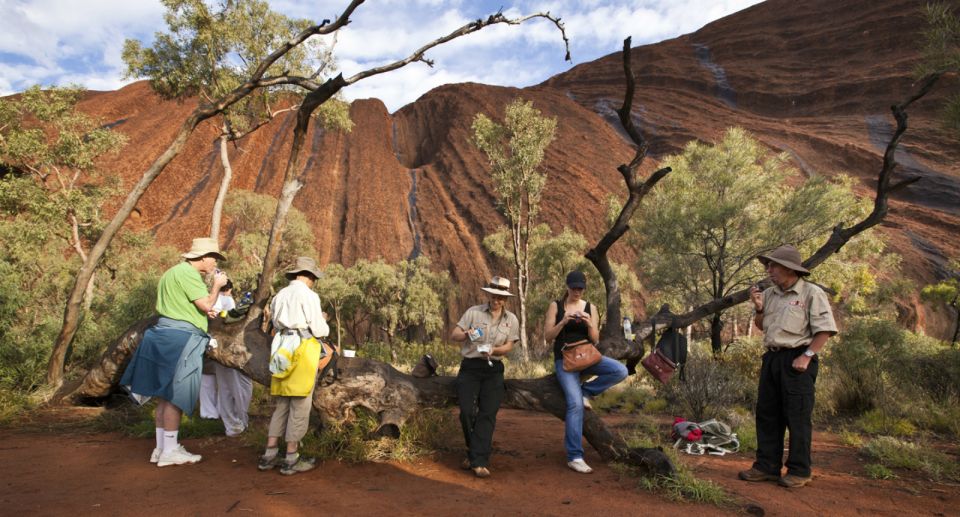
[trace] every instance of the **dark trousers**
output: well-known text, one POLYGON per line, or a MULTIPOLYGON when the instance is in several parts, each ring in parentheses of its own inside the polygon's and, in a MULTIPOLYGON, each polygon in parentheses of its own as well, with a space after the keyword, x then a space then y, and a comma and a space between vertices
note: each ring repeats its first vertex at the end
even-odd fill
POLYGON ((460 409, 460 419, 467 448, 467 454, 471 467, 488 467, 492 446, 492 438, 495 426, 497 412, 505 393, 504 378, 504 365, 499 361, 494 361, 492 366, 484 359, 462 359, 457 379, 457 390, 460 409))
POLYGON ((810 477, 811 469, 812 414, 815 397, 815 384, 818 368, 818 358, 812 358, 805 373, 792 368, 792 361, 804 352, 806 347, 767 352, 763 354, 756 409, 756 429, 758 446, 754 468, 766 473, 780 475, 783 459, 785 430, 789 430, 789 451, 786 464, 788 474, 803 477, 810 477))

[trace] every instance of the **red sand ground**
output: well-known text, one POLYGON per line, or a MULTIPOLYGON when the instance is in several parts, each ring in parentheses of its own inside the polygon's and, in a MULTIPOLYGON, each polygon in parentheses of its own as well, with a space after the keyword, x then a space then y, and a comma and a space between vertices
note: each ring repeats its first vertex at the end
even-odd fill
POLYGON ((312 472, 289 477, 256 471, 256 450, 242 445, 239 439, 216 437, 186 441, 187 447, 205 458, 196 466, 157 468, 147 463, 152 440, 128 438, 114 433, 75 435, 61 431, 0 430, 0 464, 4 465, 0 489, 0 507, 5 515, 295 515, 308 511, 339 515, 605 515, 665 515, 683 512, 712 515, 758 514, 758 506, 768 515, 958 515, 960 486, 933 483, 907 472, 899 472, 901 479, 886 481, 867 479, 863 473, 863 462, 854 449, 841 445, 834 434, 815 434, 814 455, 816 478, 807 488, 790 491, 771 483, 749 484, 735 479, 737 471, 750 467, 750 453, 723 457, 683 457, 699 477, 715 481, 740 500, 739 506, 728 509, 672 502, 659 495, 636 489, 636 480, 620 476, 588 449, 587 460, 596 471, 585 477, 565 468, 562 447, 562 422, 548 415, 503 409, 498 422, 491 478, 481 480, 458 468, 460 456, 452 451, 412 462, 353 465, 328 461, 312 472))

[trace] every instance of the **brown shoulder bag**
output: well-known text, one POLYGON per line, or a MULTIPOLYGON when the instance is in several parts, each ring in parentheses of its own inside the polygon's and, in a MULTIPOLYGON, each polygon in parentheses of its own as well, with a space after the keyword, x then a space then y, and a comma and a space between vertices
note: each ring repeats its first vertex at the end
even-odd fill
POLYGON ((571 372, 578 372, 583 370, 600 362, 602 355, 590 340, 585 339, 580 341, 575 342, 564 345, 561 351, 563 359, 562 364, 564 371, 571 372))

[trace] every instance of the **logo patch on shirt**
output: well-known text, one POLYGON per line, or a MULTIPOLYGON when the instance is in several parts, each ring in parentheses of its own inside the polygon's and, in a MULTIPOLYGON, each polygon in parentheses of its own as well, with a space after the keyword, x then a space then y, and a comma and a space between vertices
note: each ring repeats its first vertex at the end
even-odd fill
POLYGON ((801 308, 805 308, 805 306, 802 300, 796 300, 789 302, 789 305, 796 306, 801 308))

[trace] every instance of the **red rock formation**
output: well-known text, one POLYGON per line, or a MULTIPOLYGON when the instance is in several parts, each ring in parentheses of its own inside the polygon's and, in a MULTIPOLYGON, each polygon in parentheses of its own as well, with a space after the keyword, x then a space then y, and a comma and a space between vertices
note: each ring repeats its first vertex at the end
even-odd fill
MULTIPOLYGON (((545 114, 559 118, 558 138, 547 153, 548 190, 544 197, 543 219, 557 230, 568 225, 595 241, 603 232, 606 196, 626 194, 616 167, 632 156, 613 113, 622 100, 624 82, 618 48, 611 55, 576 67, 537 86, 522 90, 473 84, 446 85, 435 89, 391 116, 379 100, 354 101, 351 114, 356 126, 349 135, 312 130, 306 184, 295 203, 313 223, 321 261, 351 264, 359 258, 398 260, 419 252, 429 255, 438 268, 449 270, 461 293, 450 314, 477 298, 477 286, 500 268, 481 247, 482 238, 504 222, 496 210, 486 162, 470 141, 470 125, 475 113, 501 114, 504 105, 518 95, 533 101, 545 114)), ((711 24, 694 33, 634 50, 638 87, 634 113, 650 140, 653 158, 678 151, 689 139, 713 140, 732 124, 744 127, 773 149, 788 152, 805 175, 846 172, 860 179, 862 194, 870 194, 892 123, 888 108, 912 91, 911 67, 919 57, 922 1, 771 0, 711 24)), ((943 274, 944 257, 960 255, 960 145, 938 125, 937 112, 947 90, 957 86, 956 78, 948 78, 934 93, 910 110, 910 128, 898 155, 902 174, 920 174, 925 178, 894 197, 891 213, 883 228, 895 250, 905 257, 905 273, 923 283, 943 274)), ((131 224, 155 230, 160 241, 185 246, 193 236, 207 234, 210 212, 222 172, 216 154, 216 128, 209 123, 196 132, 183 152, 146 193, 131 224)), ((159 101, 142 81, 115 92, 91 94, 82 105, 131 137, 125 153, 103 165, 131 185, 166 146, 193 104, 159 101)), ((277 196, 290 145, 293 117, 287 113, 231 150, 236 187, 277 196)), ((622 244, 614 248, 614 259, 628 259, 629 253, 622 244)))

